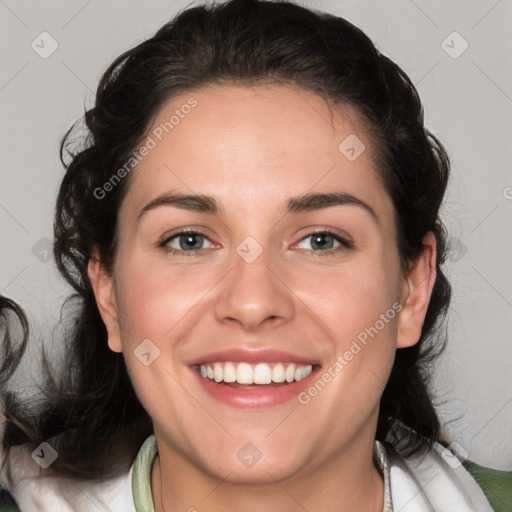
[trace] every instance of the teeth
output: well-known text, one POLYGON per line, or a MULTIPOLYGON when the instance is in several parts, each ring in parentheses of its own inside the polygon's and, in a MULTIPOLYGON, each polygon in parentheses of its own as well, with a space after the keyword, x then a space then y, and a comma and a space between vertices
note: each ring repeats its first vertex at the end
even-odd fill
MULTIPOLYGON (((235 382, 236 380, 237 371, 235 365, 229 362, 225 364, 223 378, 224 382, 228 383, 235 382)), ((203 367, 202 365, 201 368, 203 367)))
POLYGON ((290 383, 293 382, 295 375, 295 366, 294 364, 290 364, 286 369, 285 374, 285 378, 286 382, 290 383))
POLYGON ((272 375, 271 377, 273 382, 275 382, 280 383, 285 381, 285 370, 283 364, 279 363, 273 367, 272 371, 272 375))
POLYGON ((239 363, 237 367, 237 371, 236 375, 238 383, 243 384, 253 384, 253 371, 250 365, 246 363, 239 363))
POLYGON ((272 370, 268 364, 261 363, 261 364, 256 365, 253 375, 254 380, 254 384, 270 384, 272 381, 272 370))
POLYGON ((311 374, 312 370, 312 365, 302 365, 291 363, 278 363, 274 364, 260 363, 253 365, 243 362, 239 363, 227 362, 217 362, 200 365, 200 373, 202 377, 219 382, 246 384, 269 384, 273 382, 277 383, 299 381, 311 374))
POLYGON ((223 370, 221 365, 219 364, 221 363, 215 363, 214 366, 213 371, 214 369, 214 380, 217 382, 219 382, 223 380, 223 370))

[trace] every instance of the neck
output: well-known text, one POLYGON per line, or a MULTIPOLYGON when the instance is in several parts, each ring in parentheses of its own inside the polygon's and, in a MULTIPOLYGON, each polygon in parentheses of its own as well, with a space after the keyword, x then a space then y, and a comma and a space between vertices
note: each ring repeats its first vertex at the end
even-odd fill
POLYGON ((151 483, 155 512, 200 511, 250 510, 254 512, 295 512, 299 510, 322 510, 326 512, 381 512, 383 507, 384 484, 380 471, 373 461, 373 440, 356 446, 353 442, 349 448, 335 454, 320 467, 308 468, 308 464, 294 474, 284 479, 276 480, 270 475, 265 483, 244 484, 229 481, 229 472, 224 479, 215 477, 202 471, 181 455, 173 451, 159 448, 160 452, 152 468, 151 483))

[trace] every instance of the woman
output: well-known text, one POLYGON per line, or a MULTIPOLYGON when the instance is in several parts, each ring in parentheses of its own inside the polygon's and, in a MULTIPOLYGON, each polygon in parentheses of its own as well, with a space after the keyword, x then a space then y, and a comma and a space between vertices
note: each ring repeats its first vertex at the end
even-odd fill
POLYGON ((108 510, 131 511, 224 510, 287 511, 510 510, 506 495, 511 475, 460 462, 441 446, 440 425, 428 391, 428 362, 442 349, 441 322, 449 303, 450 287, 442 271, 446 236, 438 215, 449 175, 449 162, 441 143, 424 127, 421 103, 409 78, 356 28, 345 20, 287 3, 233 0, 219 6, 189 8, 145 42, 121 55, 106 71, 98 88, 95 106, 84 114, 89 136, 78 150, 65 156, 72 129, 62 141, 61 152, 66 171, 57 199, 54 254, 60 270, 76 292, 76 324, 68 342, 66 371, 58 378, 49 377, 44 399, 24 407, 5 387, 22 354, 28 331, 21 308, 4 298, 2 304, 7 321, 20 320, 6 332, 2 373, 4 388, 4 486, 20 510, 108 510), (16 326, 26 333, 22 345, 14 343, 16 326))

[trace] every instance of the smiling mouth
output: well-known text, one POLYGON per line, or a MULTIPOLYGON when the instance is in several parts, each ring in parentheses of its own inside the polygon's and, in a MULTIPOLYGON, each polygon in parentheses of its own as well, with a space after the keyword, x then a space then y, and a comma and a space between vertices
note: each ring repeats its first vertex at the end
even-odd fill
POLYGON ((288 362, 266 363, 251 364, 244 362, 213 362, 199 365, 196 365, 196 371, 200 374, 203 379, 235 388, 244 389, 252 389, 283 386, 295 382, 297 382, 309 376, 316 365, 308 364, 310 365, 288 362))

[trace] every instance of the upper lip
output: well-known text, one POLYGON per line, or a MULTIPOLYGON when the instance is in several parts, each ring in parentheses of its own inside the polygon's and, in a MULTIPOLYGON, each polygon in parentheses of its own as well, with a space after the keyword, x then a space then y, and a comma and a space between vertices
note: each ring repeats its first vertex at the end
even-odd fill
POLYGON ((218 362, 231 362, 264 363, 291 362, 308 365, 320 364, 318 361, 312 358, 305 357, 285 351, 270 349, 262 349, 250 350, 237 348, 233 348, 209 353, 199 357, 195 358, 189 362, 189 366, 218 362))

